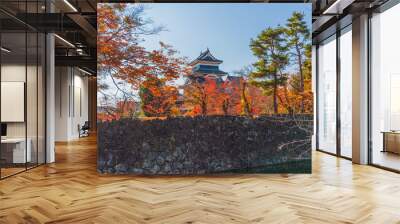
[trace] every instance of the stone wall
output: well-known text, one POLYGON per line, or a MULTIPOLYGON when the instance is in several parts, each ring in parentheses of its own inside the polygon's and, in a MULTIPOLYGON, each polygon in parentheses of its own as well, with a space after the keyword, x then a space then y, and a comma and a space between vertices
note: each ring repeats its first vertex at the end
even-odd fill
POLYGON ((313 124, 312 115, 282 115, 278 116, 266 116, 255 118, 232 116, 183 117, 171 118, 164 120, 122 120, 98 123, 98 169, 99 173, 128 174, 200 174, 222 172, 233 170, 245 172, 251 168, 303 160, 311 164, 311 139, 313 124))

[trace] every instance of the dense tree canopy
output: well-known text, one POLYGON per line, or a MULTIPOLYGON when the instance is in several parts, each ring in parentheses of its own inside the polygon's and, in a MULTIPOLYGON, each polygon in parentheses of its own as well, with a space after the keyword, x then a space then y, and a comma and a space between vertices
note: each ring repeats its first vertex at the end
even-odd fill
POLYGON ((305 87, 305 83, 309 77, 305 77, 305 73, 307 73, 307 67, 305 67, 306 60, 311 56, 306 54, 307 50, 311 49, 310 36, 310 32, 304 19, 304 15, 298 12, 294 12, 290 18, 288 19, 286 31, 287 35, 288 47, 292 49, 290 55, 293 60, 296 61, 298 68, 298 79, 293 86, 298 92, 301 95, 300 100, 301 106, 300 111, 305 113, 305 104, 307 99, 303 95, 306 89, 305 87))
POLYGON ((145 17, 145 10, 141 5, 116 3, 116 4, 103 3, 98 5, 98 69, 99 73, 98 90, 101 98, 99 119, 103 120, 118 119, 122 117, 146 117, 150 119, 154 117, 218 115, 233 115, 256 116, 264 114, 281 113, 312 113, 311 70, 311 53, 310 32, 302 14, 295 11, 284 26, 269 27, 261 31, 255 38, 250 40, 249 49, 257 59, 252 65, 246 66, 233 74, 223 78, 206 75, 200 80, 194 77, 186 58, 179 56, 179 52, 166 43, 161 42, 156 50, 150 50, 143 47, 143 43, 147 36, 163 32, 164 28, 154 24, 152 20, 145 17))
MULTIPOLYGON (((161 42, 158 50, 149 51, 140 45, 142 41, 143 36, 155 34, 163 30, 161 27, 155 27, 151 20, 147 20, 143 18, 143 12, 144 8, 139 5, 119 4, 99 4, 98 13, 98 25, 99 29, 98 40, 98 68, 101 78, 99 84, 99 90, 108 89, 111 80, 117 90, 117 94, 123 95, 115 101, 123 99, 129 98, 134 101, 135 89, 141 89, 139 96, 143 98, 141 102, 146 104, 141 107, 147 115, 160 116, 164 115, 172 109, 172 105, 177 97, 177 92, 176 87, 168 86, 167 83, 173 81, 189 71, 185 58, 181 58, 176 55, 177 51, 170 46, 161 42), (128 88, 122 88, 123 84, 128 84, 128 88)), ((110 97, 105 94, 105 98, 110 97)))
POLYGON ((274 28, 269 27, 261 32, 256 39, 251 40, 250 47, 253 53, 259 60, 253 64, 255 69, 250 75, 252 84, 263 89, 264 93, 273 97, 273 103, 274 113, 312 113, 311 71, 311 53, 310 32, 304 19, 304 15, 295 11, 287 21, 287 25, 283 27, 279 26, 274 28), (298 66, 297 73, 287 68, 292 65, 291 60, 298 66))
POLYGON ((274 113, 278 113, 278 88, 286 82, 287 78, 283 72, 288 64, 288 49, 285 42, 285 29, 281 27, 275 28, 268 28, 261 32, 255 40, 251 40, 250 46, 253 53, 259 60, 255 63, 254 62, 255 71, 251 74, 252 84, 262 88, 266 94, 272 94, 273 98, 273 103, 274 113))

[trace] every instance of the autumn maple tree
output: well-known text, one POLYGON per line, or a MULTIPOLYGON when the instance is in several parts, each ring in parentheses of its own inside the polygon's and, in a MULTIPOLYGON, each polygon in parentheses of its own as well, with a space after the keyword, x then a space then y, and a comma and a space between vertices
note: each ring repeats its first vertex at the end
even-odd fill
POLYGON ((151 21, 143 19, 143 7, 138 5, 133 6, 128 4, 118 3, 108 4, 110 3, 103 3, 98 5, 98 34, 97 38, 98 54, 98 69, 103 76, 108 76, 113 79, 118 78, 126 80, 131 84, 139 84, 143 78, 143 73, 147 64, 147 52, 144 47, 140 46, 142 40, 140 36, 155 34, 161 31, 162 27, 154 27, 151 21))
POLYGON ((239 115, 251 116, 265 114, 272 114, 271 102, 271 98, 267 94, 263 94, 262 88, 257 87, 251 83, 251 79, 250 77, 253 72, 254 68, 250 65, 251 66, 245 66, 239 70, 233 72, 240 77, 240 84, 238 89, 240 96, 240 103, 241 109, 239 115))
POLYGON ((224 115, 241 115, 242 110, 241 93, 241 89, 243 86, 245 81, 242 77, 232 76, 233 77, 228 77, 223 83, 222 81, 221 87, 223 90, 221 96, 222 105, 222 110, 224 115))
POLYGON ((151 35, 162 31, 162 27, 155 27, 150 20, 143 19, 143 7, 139 5, 119 4, 99 4, 98 11, 98 68, 101 78, 104 82, 99 81, 99 89, 109 89, 109 80, 121 95, 123 99, 129 97, 132 101, 136 97, 135 90, 140 89, 141 105, 142 110, 146 115, 159 116, 168 115, 175 103, 177 96, 177 88, 169 84, 188 71, 185 58, 176 56, 177 52, 170 46, 161 42, 158 50, 147 51, 141 44, 144 35, 151 35))
POLYGON ((143 73, 144 80, 141 84, 140 89, 140 95, 142 106, 142 110, 146 116, 164 116, 177 115, 176 102, 179 93, 177 87, 172 85, 172 82, 182 76, 186 76, 190 71, 185 58, 176 57, 176 51, 172 49, 172 47, 161 42, 159 50, 154 50, 147 53, 148 61, 147 66, 144 66, 143 73))
POLYGON ((185 107, 189 108, 187 114, 192 116, 199 115, 207 115, 218 114, 219 109, 222 109, 221 103, 221 99, 220 95, 221 93, 217 83, 216 79, 207 76, 203 78, 189 78, 184 90, 185 98, 185 107))
POLYGON ((141 108, 145 116, 150 117, 161 117, 173 115, 174 108, 176 107, 176 102, 178 95, 178 91, 176 87, 166 85, 158 79, 149 79, 145 81, 140 89, 141 108))
POLYGON ((146 19, 143 6, 138 4, 108 3, 100 3, 98 7, 98 50, 98 91, 101 98, 101 111, 98 119, 109 120, 125 117, 133 118, 137 116, 156 117, 165 117, 183 115, 197 116, 206 115, 234 115, 257 116, 265 114, 290 113, 312 113, 313 103, 311 85, 311 48, 309 31, 303 14, 296 12, 289 18, 284 26, 270 27, 262 30, 258 36, 250 41, 250 50, 257 59, 252 66, 243 69, 233 76, 217 77, 210 75, 199 77, 192 74, 191 69, 188 65, 186 58, 178 56, 178 52, 171 46, 162 42, 153 50, 149 50, 143 47, 145 37, 162 32, 165 28, 155 25, 150 19, 146 19), (185 84, 181 86, 177 85, 177 80, 184 80, 185 84))

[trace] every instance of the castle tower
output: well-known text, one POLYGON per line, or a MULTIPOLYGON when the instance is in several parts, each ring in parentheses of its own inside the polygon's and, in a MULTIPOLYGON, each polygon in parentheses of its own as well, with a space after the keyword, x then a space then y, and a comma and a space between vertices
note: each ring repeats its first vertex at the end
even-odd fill
POLYGON ((216 58, 212 55, 208 48, 205 52, 201 52, 199 56, 196 59, 189 63, 189 65, 193 67, 192 72, 192 76, 195 78, 199 78, 201 79, 207 77, 219 78, 222 76, 227 75, 227 73, 219 69, 219 66, 223 61, 216 58))

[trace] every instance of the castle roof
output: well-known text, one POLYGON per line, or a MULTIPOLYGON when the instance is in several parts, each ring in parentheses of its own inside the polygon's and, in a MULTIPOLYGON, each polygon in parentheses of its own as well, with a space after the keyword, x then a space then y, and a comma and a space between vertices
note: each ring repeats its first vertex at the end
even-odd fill
POLYGON ((223 62, 223 61, 216 58, 212 55, 208 48, 207 48, 205 52, 201 52, 199 56, 196 59, 189 63, 189 65, 193 65, 192 66, 199 63, 200 62, 209 62, 215 64, 219 64, 223 62))
POLYGON ((226 72, 219 70, 218 66, 202 65, 198 65, 200 66, 196 66, 193 70, 194 73, 208 74, 212 74, 223 75, 227 74, 226 72))

